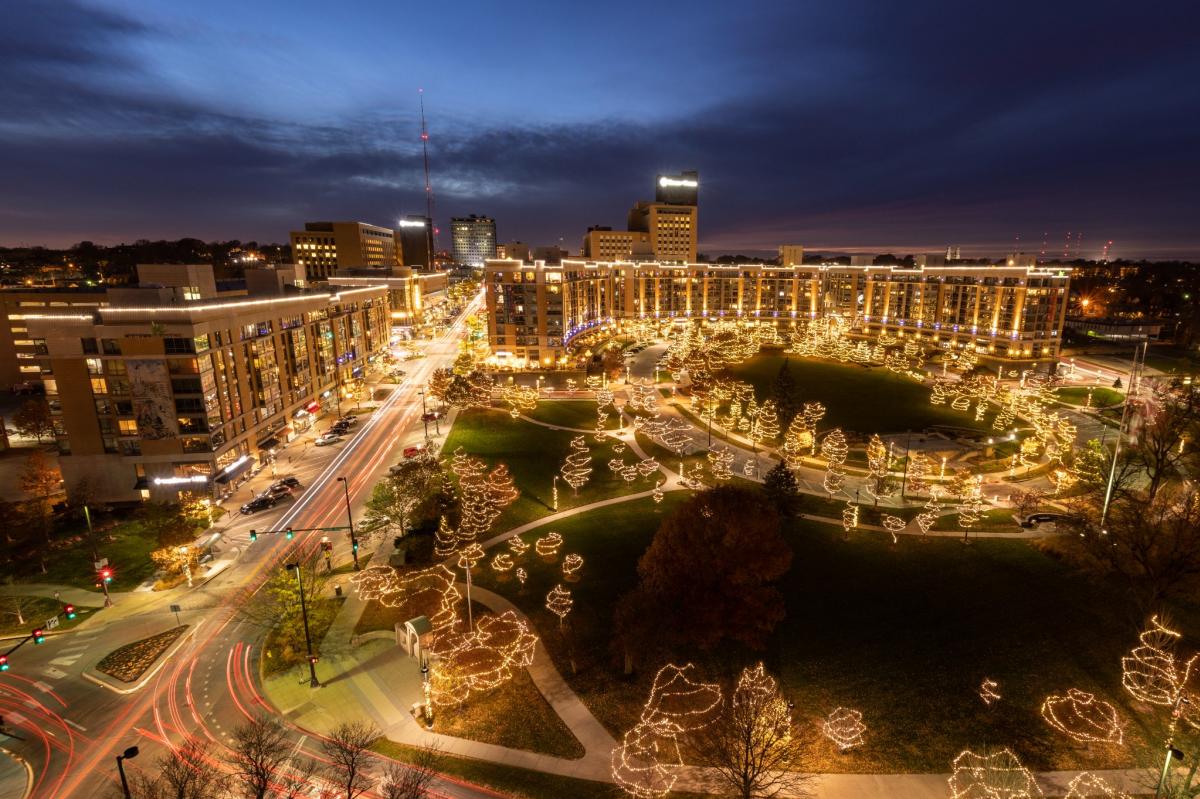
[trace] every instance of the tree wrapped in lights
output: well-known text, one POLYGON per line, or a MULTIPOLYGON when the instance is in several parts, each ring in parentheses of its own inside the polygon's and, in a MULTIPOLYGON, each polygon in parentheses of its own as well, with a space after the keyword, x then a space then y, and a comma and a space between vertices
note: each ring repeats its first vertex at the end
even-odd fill
POLYGON ((561 535, 556 532, 551 532, 547 535, 538 539, 535 543, 535 550, 539 556, 546 558, 556 557, 563 542, 561 535))
POLYGON ((537 638, 512 610, 499 615, 482 617, 478 622, 474 631, 465 633, 448 633, 436 638, 433 649, 436 660, 431 671, 431 697, 434 704, 442 706, 461 704, 472 694, 492 689, 512 678, 516 672, 532 663, 537 638))
POLYGON ((655 486, 652 492, 653 501, 657 504, 661 503, 664 497, 664 493, 662 490, 663 480, 655 483, 655 486))
POLYGON ((565 556, 562 566, 562 571, 565 578, 570 579, 578 579, 578 575, 584 564, 584 559, 578 553, 572 553, 565 556))
POLYGON ((485 553, 482 547, 477 543, 473 543, 459 551, 457 561, 459 568, 466 570, 474 569, 478 562, 485 557, 485 553))
POLYGON ((790 424, 784 436, 783 454, 789 468, 797 468, 801 465, 803 454, 807 451, 811 451, 813 446, 812 435, 808 427, 808 422, 801 414, 797 414, 790 424))
POLYGON ((522 588, 527 578, 527 573, 524 568, 518 567, 515 572, 515 576, 522 588))
POLYGON ((837 493, 841 491, 845 481, 844 463, 847 456, 848 450, 844 434, 839 428, 835 428, 824 436, 821 445, 821 454, 827 461, 827 467, 823 485, 831 498, 837 493))
POLYGON ((857 528, 859 523, 859 506, 849 501, 848 501, 845 508, 842 511, 842 521, 844 532, 847 538, 852 530, 857 528))
POLYGON ((731 468, 734 460, 734 454, 729 448, 721 445, 716 445, 707 455, 710 471, 716 480, 724 481, 732 478, 731 468))
POLYGON ((779 419, 774 400, 766 400, 753 418, 752 439, 756 443, 768 445, 778 438, 780 431, 779 419))
POLYGON ((507 543, 511 552, 518 557, 524 554, 530 546, 522 540, 519 535, 513 535, 508 539, 507 543))
POLYGON ((607 434, 606 431, 606 422, 609 414, 601 408, 598 408, 596 428, 595 427, 594 439, 598 442, 603 441, 607 434))
POLYGON ((803 404, 802 408, 801 415, 805 422, 806 428, 809 434, 809 438, 810 446, 815 449, 817 438, 817 426, 821 419, 825 416, 826 410, 825 406, 819 402, 809 402, 803 404))
POLYGON ((977 754, 967 749, 956 757, 953 763, 953 772, 949 780, 951 799, 1037 799, 1043 795, 1033 774, 1023 766, 1012 751, 1006 748, 987 755, 977 754))
POLYGON ((455 574, 445 566, 439 565, 401 575, 391 566, 369 566, 351 576, 351 583, 356 586, 360 599, 367 601, 375 600, 385 607, 394 608, 403 608, 408 617, 423 615, 429 619, 434 633, 440 633, 453 627, 457 619, 456 606, 462 596, 455 587, 455 574))
POLYGON ((1121 720, 1115 708, 1109 703, 1098 699, 1091 693, 1071 687, 1065 696, 1052 695, 1045 700, 1040 711, 1048 724, 1077 743, 1102 743, 1118 745, 1123 742, 1123 732, 1121 720))
POLYGON ((878 434, 872 434, 867 447, 866 451, 870 480, 867 485, 867 491, 877 501, 882 496, 886 495, 887 480, 889 471, 889 460, 887 447, 882 441, 878 434))
POLYGON ((924 452, 918 451, 909 455, 908 472, 908 491, 914 493, 922 493, 929 490, 927 479, 932 471, 932 462, 924 452))
POLYGON ((704 786, 710 794, 762 797, 807 795, 803 790, 810 778, 805 776, 807 751, 801 737, 793 734, 791 711, 776 682, 761 664, 743 669, 729 700, 723 703, 712 722, 688 734, 684 739, 688 762, 701 767, 704 786))
POLYGON ((1002 698, 999 692, 999 684, 994 680, 985 677, 981 684, 978 694, 986 706, 990 707, 1002 698))
POLYGON ((551 590, 547 596, 545 605, 548 610, 559 618, 561 628, 566 617, 571 611, 573 607, 573 600, 571 591, 558 584, 551 590))
POLYGON ((514 562, 511 556, 506 553, 497 553, 490 562, 490 565, 493 570, 499 573, 504 573, 510 571, 514 566, 514 562))
POLYGON ((510 416, 515 419, 523 413, 528 413, 536 409, 538 398, 537 387, 510 385, 504 387, 501 392, 502 401, 510 405, 510 416))
POLYGON ((822 733, 837 745, 840 752, 845 752, 852 748, 862 745, 864 741, 863 736, 866 730, 860 711, 838 706, 822 724, 822 733))
POLYGON ((1065 799, 1131 799, 1128 794, 1119 791, 1102 778, 1090 772, 1081 772, 1072 779, 1068 785, 1068 792, 1065 799))
POLYGON ((496 515, 519 497, 519 492, 516 488, 513 480, 505 464, 500 463, 488 474, 487 489, 489 502, 496 510, 496 515))
POLYGON ((563 478, 577 495, 578 489, 588 482, 592 470, 591 463, 592 459, 583 436, 576 436, 570 441, 570 450, 560 471, 563 478))
POLYGON ((638 462, 637 469, 640 475, 647 478, 659 471, 660 467, 658 462, 653 458, 646 458, 638 462))
POLYGON ((443 514, 439 520, 439 525, 437 531, 435 532, 434 553, 436 557, 443 558, 449 557, 456 551, 458 544, 458 540, 455 531, 451 529, 445 516, 443 514))
POLYGON ((1150 622, 1150 626, 1139 635, 1139 645, 1122 658, 1122 685, 1138 701, 1166 707, 1174 707, 1186 690, 1192 668, 1198 656, 1194 655, 1186 661, 1181 661, 1173 651, 1182 637, 1180 633, 1165 627, 1155 615, 1150 622))
POLYGON ((884 513, 881 519, 882 526, 891 534, 893 543, 898 543, 898 533, 906 528, 907 524, 906 520, 901 517, 884 513))
POLYGON ((982 475, 972 475, 965 487, 965 494, 963 494, 957 507, 958 513, 957 521, 960 528, 964 530, 964 541, 970 530, 980 521, 986 508, 982 494, 982 475))

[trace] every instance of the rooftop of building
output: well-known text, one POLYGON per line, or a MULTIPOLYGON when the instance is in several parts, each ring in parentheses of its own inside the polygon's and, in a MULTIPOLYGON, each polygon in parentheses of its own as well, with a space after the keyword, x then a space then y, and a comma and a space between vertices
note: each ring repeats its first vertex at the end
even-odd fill
POLYGON ((695 270, 735 272, 740 270, 793 272, 800 271, 839 272, 884 272, 896 274, 957 273, 966 274, 988 272, 1064 278, 1069 276, 1069 268, 1042 265, 1030 266, 942 264, 919 266, 893 265, 849 265, 834 263, 824 263, 785 266, 753 263, 739 264, 704 262, 685 263, 650 261, 611 261, 565 258, 561 264, 553 264, 538 260, 531 264, 515 259, 488 259, 485 264, 489 268, 525 268, 532 266, 537 269, 561 270, 569 268, 596 269, 611 267, 631 267, 639 269, 695 270))

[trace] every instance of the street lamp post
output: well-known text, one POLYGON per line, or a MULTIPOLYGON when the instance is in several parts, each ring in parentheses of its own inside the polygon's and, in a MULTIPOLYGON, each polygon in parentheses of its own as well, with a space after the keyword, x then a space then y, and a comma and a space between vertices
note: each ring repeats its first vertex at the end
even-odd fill
POLYGON ((343 484, 346 510, 349 524, 349 531, 352 548, 353 567, 356 571, 360 569, 358 554, 358 541, 355 534, 354 526, 348 489, 348 481, 346 477, 341 476, 336 479, 343 484))
POLYGON ((422 406, 422 419, 424 427, 425 439, 429 440, 428 430, 427 407, 426 402, 425 391, 422 389, 417 392, 421 396, 422 406))
POLYGON ((299 562, 285 564, 285 568, 295 571, 297 580, 305 636, 306 650, 310 671, 310 688, 321 687, 315 671, 315 657, 313 653, 307 613, 306 602, 300 564, 299 562))
POLYGON ((115 756, 125 799, 132 799, 132 797, 127 779, 123 767, 123 761, 137 757, 139 753, 139 749, 136 745, 125 749, 123 754, 115 756))

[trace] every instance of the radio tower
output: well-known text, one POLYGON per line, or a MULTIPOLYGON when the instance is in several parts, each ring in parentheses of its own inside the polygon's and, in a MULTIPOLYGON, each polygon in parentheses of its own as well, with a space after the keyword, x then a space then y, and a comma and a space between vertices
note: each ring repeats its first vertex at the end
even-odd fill
POLYGON ((439 230, 433 220, 433 212, 434 202, 430 178, 427 144, 429 138, 426 126, 423 99, 423 88, 419 88, 420 103, 421 137, 423 155, 425 184, 425 192, 428 224, 433 226, 433 238, 435 254, 431 254, 431 259, 440 248, 438 240, 439 230))

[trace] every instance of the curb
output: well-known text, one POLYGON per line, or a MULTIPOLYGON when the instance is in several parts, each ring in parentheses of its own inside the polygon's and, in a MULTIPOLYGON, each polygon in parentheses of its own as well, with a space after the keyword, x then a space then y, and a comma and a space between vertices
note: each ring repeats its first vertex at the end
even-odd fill
POLYGON ((203 620, 193 625, 189 625, 189 629, 169 648, 160 655, 157 663, 148 670, 137 683, 127 688, 122 688, 113 684, 105 677, 98 676, 91 672, 96 668, 94 663, 80 675, 86 680, 121 695, 128 695, 134 693, 144 687, 161 669, 166 663, 194 634, 197 629, 203 624, 203 620))
POLYGON ((25 768, 27 778, 24 791, 21 795, 20 799, 28 799, 31 795, 33 789, 34 779, 34 772, 31 765, 27 760, 8 749, 4 747, 0 747, 0 752, 10 757, 16 762, 25 768))

